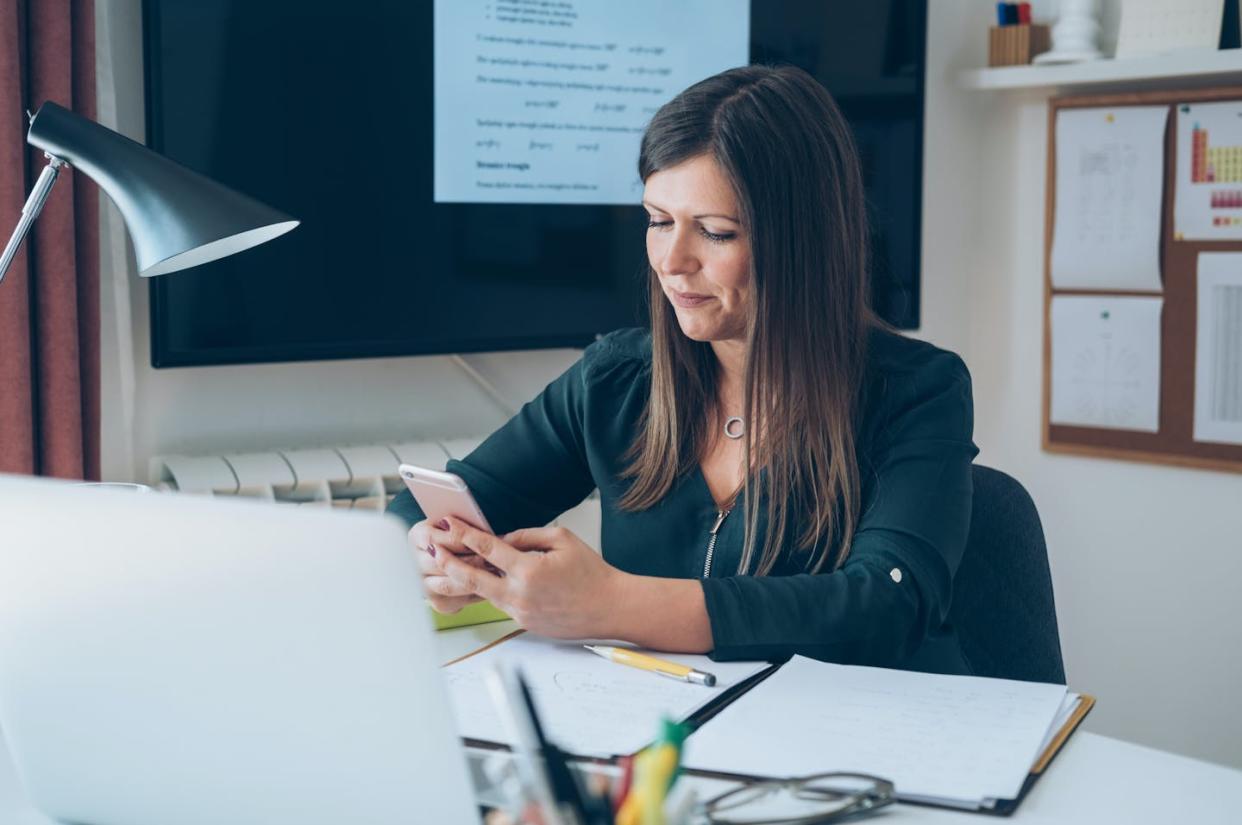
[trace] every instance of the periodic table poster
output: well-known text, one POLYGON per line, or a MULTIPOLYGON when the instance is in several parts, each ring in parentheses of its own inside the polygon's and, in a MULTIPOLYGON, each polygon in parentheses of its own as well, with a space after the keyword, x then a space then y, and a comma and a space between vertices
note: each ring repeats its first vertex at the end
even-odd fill
POLYGON ((1177 144, 1174 240, 1242 240, 1242 101, 1183 103, 1177 105, 1177 144))

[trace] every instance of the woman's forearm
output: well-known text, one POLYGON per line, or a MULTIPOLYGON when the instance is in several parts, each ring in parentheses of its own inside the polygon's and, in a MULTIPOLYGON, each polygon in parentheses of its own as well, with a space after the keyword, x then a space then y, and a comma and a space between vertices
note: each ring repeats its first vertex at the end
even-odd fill
POLYGON ((701 584, 697 580, 662 578, 625 574, 619 589, 613 637, 649 648, 671 652, 706 653, 713 649, 712 633, 701 584))

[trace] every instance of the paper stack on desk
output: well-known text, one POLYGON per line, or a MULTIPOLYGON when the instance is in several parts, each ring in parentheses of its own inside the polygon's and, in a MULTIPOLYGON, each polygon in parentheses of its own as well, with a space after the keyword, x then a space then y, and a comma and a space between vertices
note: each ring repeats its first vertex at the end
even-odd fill
POLYGON ((1059 685, 837 665, 796 657, 716 716, 687 740, 684 764, 688 768, 759 777, 793 777, 832 771, 869 773, 893 781, 899 799, 971 809, 992 808, 1001 800, 1018 799, 1035 762, 1074 710, 1078 697, 1059 685))

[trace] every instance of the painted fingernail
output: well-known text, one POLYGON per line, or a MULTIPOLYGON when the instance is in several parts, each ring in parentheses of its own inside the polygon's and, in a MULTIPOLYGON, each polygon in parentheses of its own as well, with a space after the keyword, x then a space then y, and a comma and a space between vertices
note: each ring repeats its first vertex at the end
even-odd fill
POLYGON ((450 526, 447 519, 442 519, 436 523, 435 528, 442 530, 448 530, 450 526))
POLYGON ((427 551, 434 559, 435 555, 436 557, 437 549, 434 544, 429 544, 427 550, 427 551))

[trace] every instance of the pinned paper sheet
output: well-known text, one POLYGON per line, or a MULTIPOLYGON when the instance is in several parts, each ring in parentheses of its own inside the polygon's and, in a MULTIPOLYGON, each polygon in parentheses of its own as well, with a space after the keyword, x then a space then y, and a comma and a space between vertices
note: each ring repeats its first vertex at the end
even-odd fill
POLYGON ((1174 240, 1242 240, 1242 102, 1229 102, 1177 105, 1177 147, 1174 240))
POLYGON ((1202 442, 1242 444, 1242 253, 1200 253, 1198 266, 1197 319, 1195 385, 1194 440, 1202 442))
POLYGON ((1168 109, 1164 106, 1061 110, 1056 122, 1056 210, 1051 261, 1051 278, 1057 289, 1094 289, 1162 291, 1159 254, 1163 181, 1164 136, 1168 109))
POLYGON ((1158 297, 1059 296, 1051 298, 1051 424, 1057 424, 1155 432, 1159 430, 1160 350, 1162 299, 1158 297))

